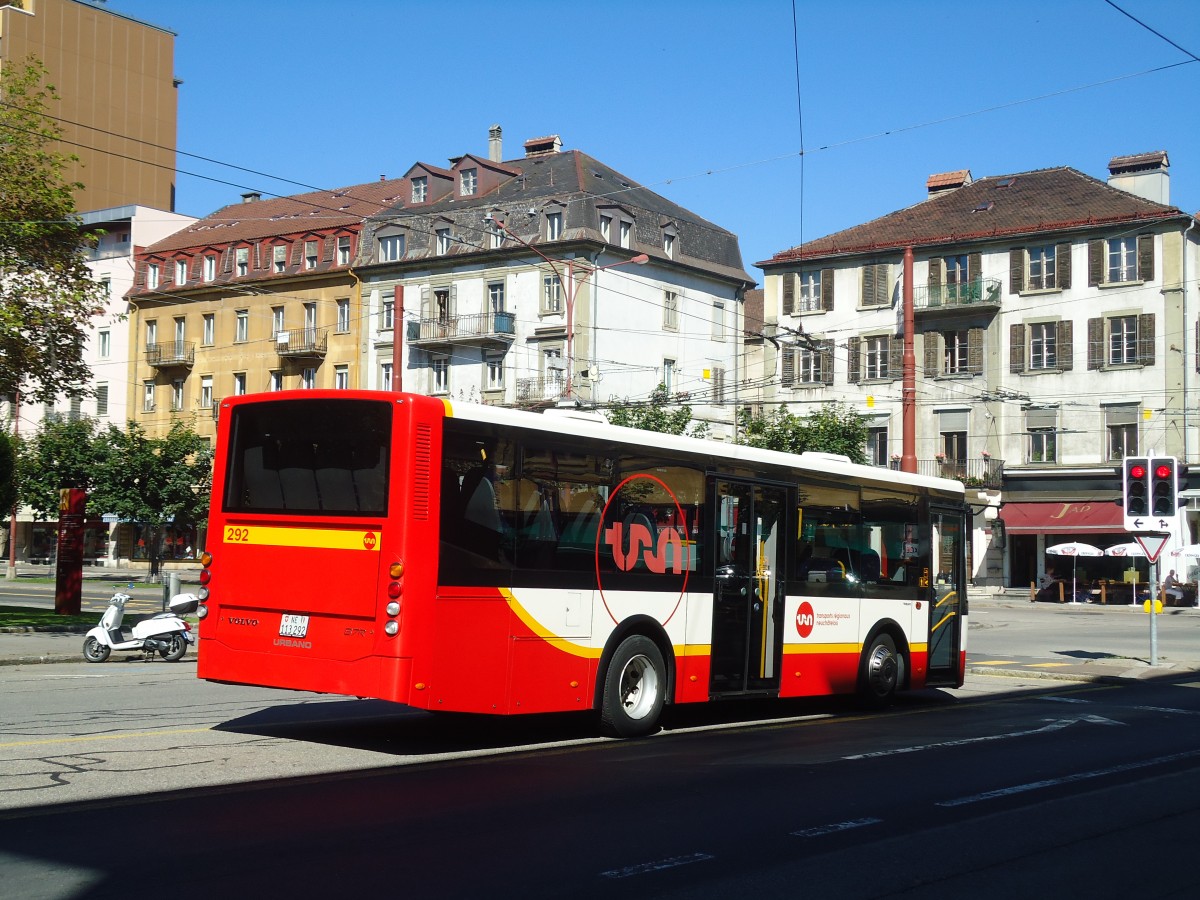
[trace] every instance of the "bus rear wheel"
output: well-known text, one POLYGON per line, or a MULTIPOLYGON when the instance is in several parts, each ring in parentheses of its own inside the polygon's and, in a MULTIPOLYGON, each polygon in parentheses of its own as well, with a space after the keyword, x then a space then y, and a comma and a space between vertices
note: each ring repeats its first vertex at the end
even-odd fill
POLYGON ((667 680, 664 661, 657 645, 650 639, 642 635, 634 635, 621 642, 614 653, 607 669, 601 705, 601 728, 607 734, 615 737, 628 738, 644 736, 655 731, 664 705, 667 680))
POLYGON ((867 708, 882 709, 891 703, 897 691, 903 684, 904 672, 904 657, 897 651, 895 643, 891 636, 885 633, 876 636, 861 659, 858 683, 858 695, 861 704, 867 708))

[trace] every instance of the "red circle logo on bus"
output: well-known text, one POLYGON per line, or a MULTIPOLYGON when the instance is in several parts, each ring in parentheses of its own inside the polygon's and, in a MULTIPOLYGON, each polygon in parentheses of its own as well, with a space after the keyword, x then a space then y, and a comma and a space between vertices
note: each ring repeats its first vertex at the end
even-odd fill
POLYGON ((815 622, 815 616, 813 608, 809 602, 805 601, 799 605, 796 617, 796 628, 798 633, 801 638, 806 638, 810 636, 814 628, 815 622))
POLYGON ((363 545, 365 549, 370 550, 374 549, 376 545, 377 539, 374 533, 368 531, 363 538, 363 545))

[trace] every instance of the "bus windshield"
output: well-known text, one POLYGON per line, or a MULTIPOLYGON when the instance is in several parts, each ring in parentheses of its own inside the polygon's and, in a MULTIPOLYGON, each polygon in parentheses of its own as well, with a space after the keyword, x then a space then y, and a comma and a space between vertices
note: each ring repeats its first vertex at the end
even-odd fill
POLYGON ((383 401, 334 399, 328 400, 284 400, 240 406, 232 410, 223 510, 229 512, 386 516, 392 405, 383 401))

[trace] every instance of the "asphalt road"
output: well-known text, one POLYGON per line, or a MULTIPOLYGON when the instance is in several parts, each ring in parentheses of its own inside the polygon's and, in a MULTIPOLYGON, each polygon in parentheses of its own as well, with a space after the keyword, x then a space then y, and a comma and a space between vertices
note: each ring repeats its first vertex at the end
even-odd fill
POLYGON ((378 703, 212 685, 193 680, 188 664, 130 663, 20 667, 5 672, 0 702, 0 863, 6 896, 32 898, 105 897, 156 886, 178 897, 267 895, 316 896, 360 890, 415 897, 606 897, 616 893, 661 897, 796 896, 879 897, 1006 896, 1025 887, 1069 897, 1195 896, 1190 851, 1200 827, 1200 675, 1101 686, 972 678, 965 691, 926 691, 904 697, 889 714, 864 716, 838 701, 714 706, 677 712, 659 736, 629 743, 596 739, 588 716, 495 719, 421 714, 378 703), (153 874, 138 886, 131 881, 142 867, 153 874))

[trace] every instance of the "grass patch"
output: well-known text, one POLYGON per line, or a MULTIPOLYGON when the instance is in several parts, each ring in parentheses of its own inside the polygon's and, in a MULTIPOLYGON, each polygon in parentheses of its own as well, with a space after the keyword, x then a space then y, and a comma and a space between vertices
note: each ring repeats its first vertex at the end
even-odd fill
POLYGON ((79 626, 93 627, 99 620, 95 613, 75 615, 59 615, 51 609, 15 606, 2 606, 0 610, 0 627, 25 627, 39 630, 52 631, 79 626))

